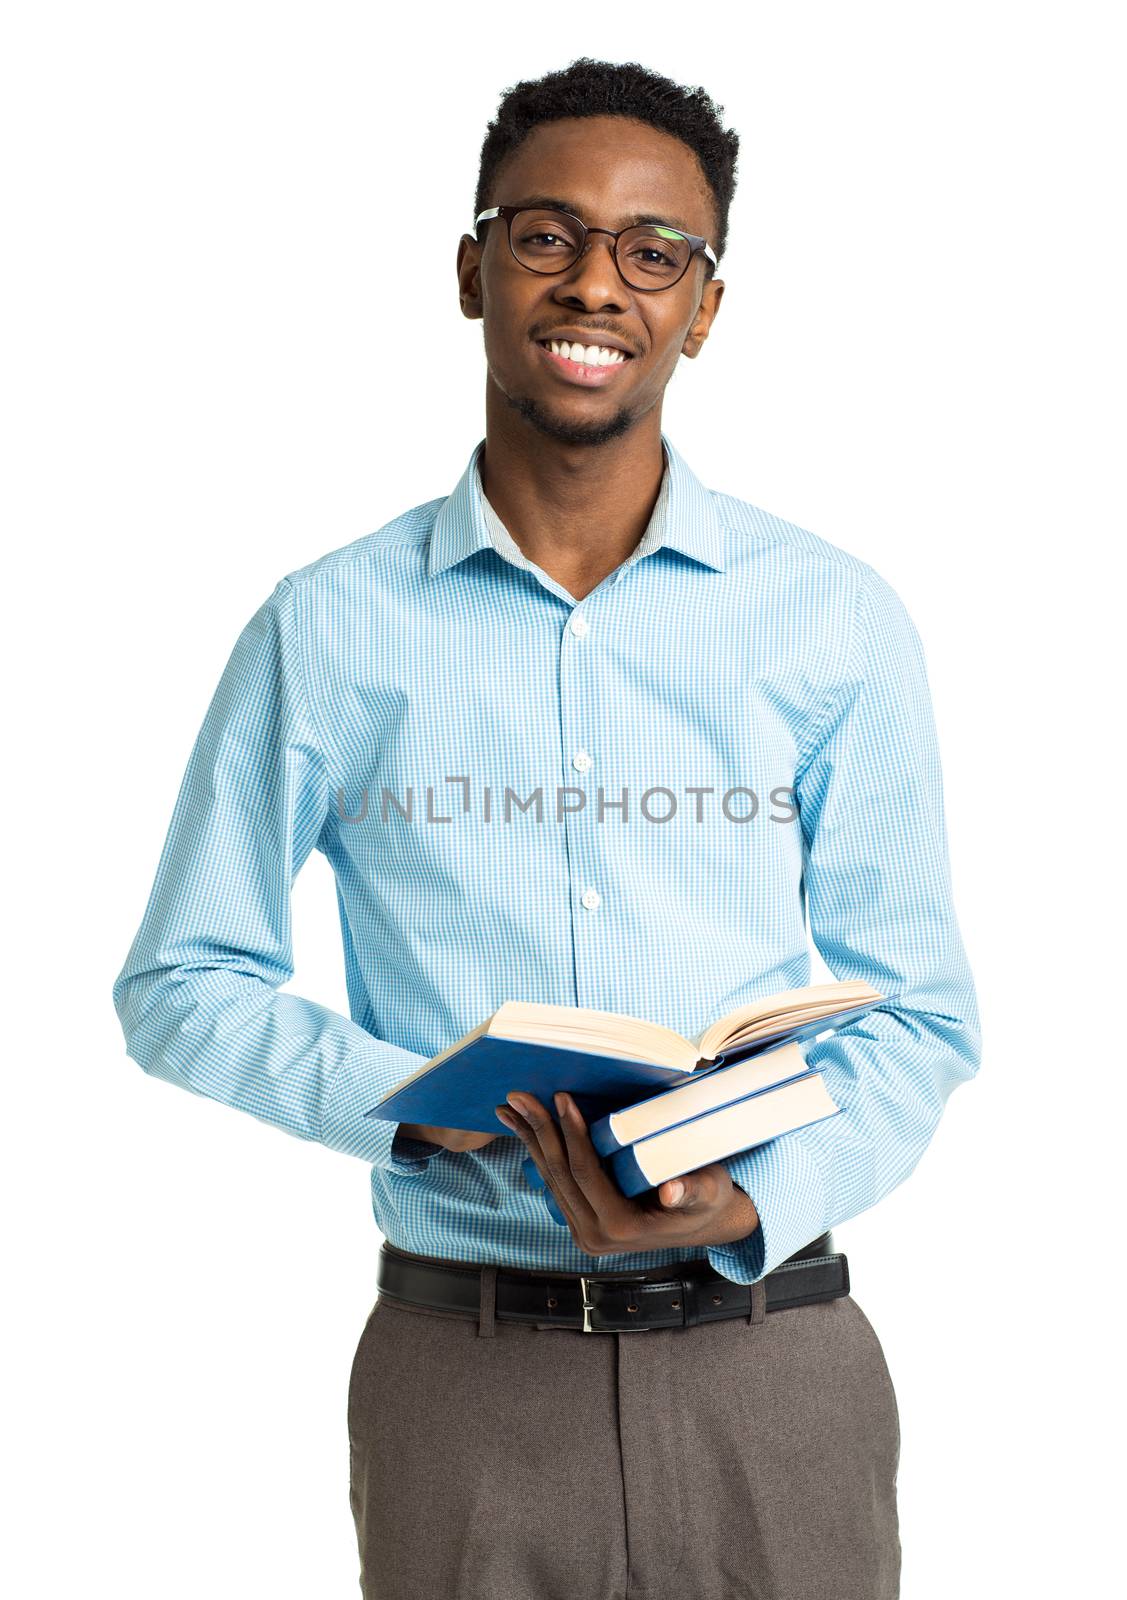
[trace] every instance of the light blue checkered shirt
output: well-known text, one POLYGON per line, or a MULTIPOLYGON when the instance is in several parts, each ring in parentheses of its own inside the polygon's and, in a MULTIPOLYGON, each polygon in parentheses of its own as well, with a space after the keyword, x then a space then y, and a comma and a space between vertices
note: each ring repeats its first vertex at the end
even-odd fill
POLYGON ((608 1009, 664 1024, 690 1037, 743 1002, 810 982, 808 934, 836 978, 868 980, 889 1001, 837 1035, 804 1046, 842 1113, 726 1161, 762 1219, 747 1239, 706 1249, 714 1268, 735 1282, 752 1283, 822 1232, 868 1209, 910 1174, 929 1142, 951 1089, 976 1075, 981 1054, 976 995, 952 905, 940 764, 921 641, 899 597, 869 564, 748 502, 705 488, 663 434, 666 468, 652 519, 633 554, 579 602, 521 552, 483 497, 476 447, 455 490, 282 578, 239 635, 191 753, 142 923, 112 991, 130 1055, 146 1072, 369 1163, 374 1220, 391 1243, 424 1255, 573 1272, 653 1267, 703 1254, 690 1247, 596 1257, 581 1252, 520 1174, 524 1145, 506 1131, 481 1150, 455 1153, 397 1135, 396 1125, 363 1117, 384 1092, 511 999, 608 1009), (315 847, 335 872, 351 1018, 281 988, 293 975, 290 884, 315 847))

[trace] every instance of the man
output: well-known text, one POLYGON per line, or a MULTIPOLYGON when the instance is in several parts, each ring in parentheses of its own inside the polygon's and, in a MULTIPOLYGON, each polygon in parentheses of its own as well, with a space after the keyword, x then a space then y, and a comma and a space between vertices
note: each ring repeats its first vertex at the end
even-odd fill
MULTIPOLYGON (((879 1340, 852 1295, 829 1229, 873 1205, 914 1169, 949 1095, 980 1063, 976 998, 952 908, 939 761, 921 644, 900 599, 867 563, 745 501, 705 489, 660 429, 663 392, 681 356, 697 359, 715 321, 738 143, 709 99, 640 68, 584 60, 507 93, 482 149, 475 229, 457 248, 461 309, 484 326, 487 430, 454 491, 283 578, 241 633, 193 750, 145 917, 114 991, 130 1054, 147 1071, 371 1163, 381 1292, 356 1349, 348 1395, 351 1483, 365 1597, 560 1600, 570 1596, 880 1600, 898 1594, 898 1407, 879 1340), (627 1012, 691 1034, 745 1000, 809 982, 806 908, 812 937, 836 977, 868 979, 887 999, 861 1021, 804 1048, 841 1113, 627 1201, 595 1158, 582 1117, 566 1096, 549 1108, 514 1085, 494 1136, 365 1118, 380 1096, 511 998, 627 1012), (351 1020, 291 993, 290 882, 315 846, 336 873, 351 1020), (561 1228, 520 1169, 530 1154, 567 1221, 561 1228)), ((404 249, 427 249, 430 227, 404 231, 404 249)))

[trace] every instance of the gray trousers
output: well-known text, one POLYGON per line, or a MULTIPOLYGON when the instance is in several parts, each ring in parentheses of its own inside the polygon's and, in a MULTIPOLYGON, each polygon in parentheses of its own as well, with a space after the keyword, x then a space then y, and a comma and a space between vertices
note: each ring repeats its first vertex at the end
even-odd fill
POLYGON ((496 1320, 486 1291, 478 1318, 421 1310, 381 1295, 365 1323, 349 1382, 350 1499, 358 1538, 363 1600, 738 1600, 898 1600, 900 1564, 896 1487, 900 1442, 897 1400, 879 1339, 853 1296, 767 1313, 760 1284, 749 1315, 693 1327, 597 1334, 496 1320))

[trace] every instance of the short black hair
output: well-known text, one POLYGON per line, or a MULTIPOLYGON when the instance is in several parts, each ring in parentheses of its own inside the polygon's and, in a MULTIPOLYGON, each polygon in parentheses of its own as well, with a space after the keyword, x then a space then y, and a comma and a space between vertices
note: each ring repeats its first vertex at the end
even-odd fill
POLYGON ((506 90, 483 141, 473 216, 487 208, 491 185, 501 163, 540 124, 566 118, 616 115, 640 120, 679 139, 696 153, 714 198, 717 226, 716 238, 708 240, 719 261, 727 245, 729 208, 735 190, 739 136, 722 125, 723 106, 717 105, 703 87, 687 88, 634 62, 618 64, 580 56, 567 67, 534 80, 522 80, 506 90))

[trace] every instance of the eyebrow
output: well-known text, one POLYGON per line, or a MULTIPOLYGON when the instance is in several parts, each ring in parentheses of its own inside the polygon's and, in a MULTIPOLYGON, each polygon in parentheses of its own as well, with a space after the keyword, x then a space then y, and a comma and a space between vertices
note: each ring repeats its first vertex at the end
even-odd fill
MULTIPOLYGON (((570 201, 553 196, 535 195, 524 197, 511 203, 516 208, 539 208, 565 211, 585 221, 582 209, 570 201)), ((624 228, 646 224, 663 224, 691 236, 694 231, 676 217, 647 213, 628 216, 621 220, 620 227, 624 228)))

